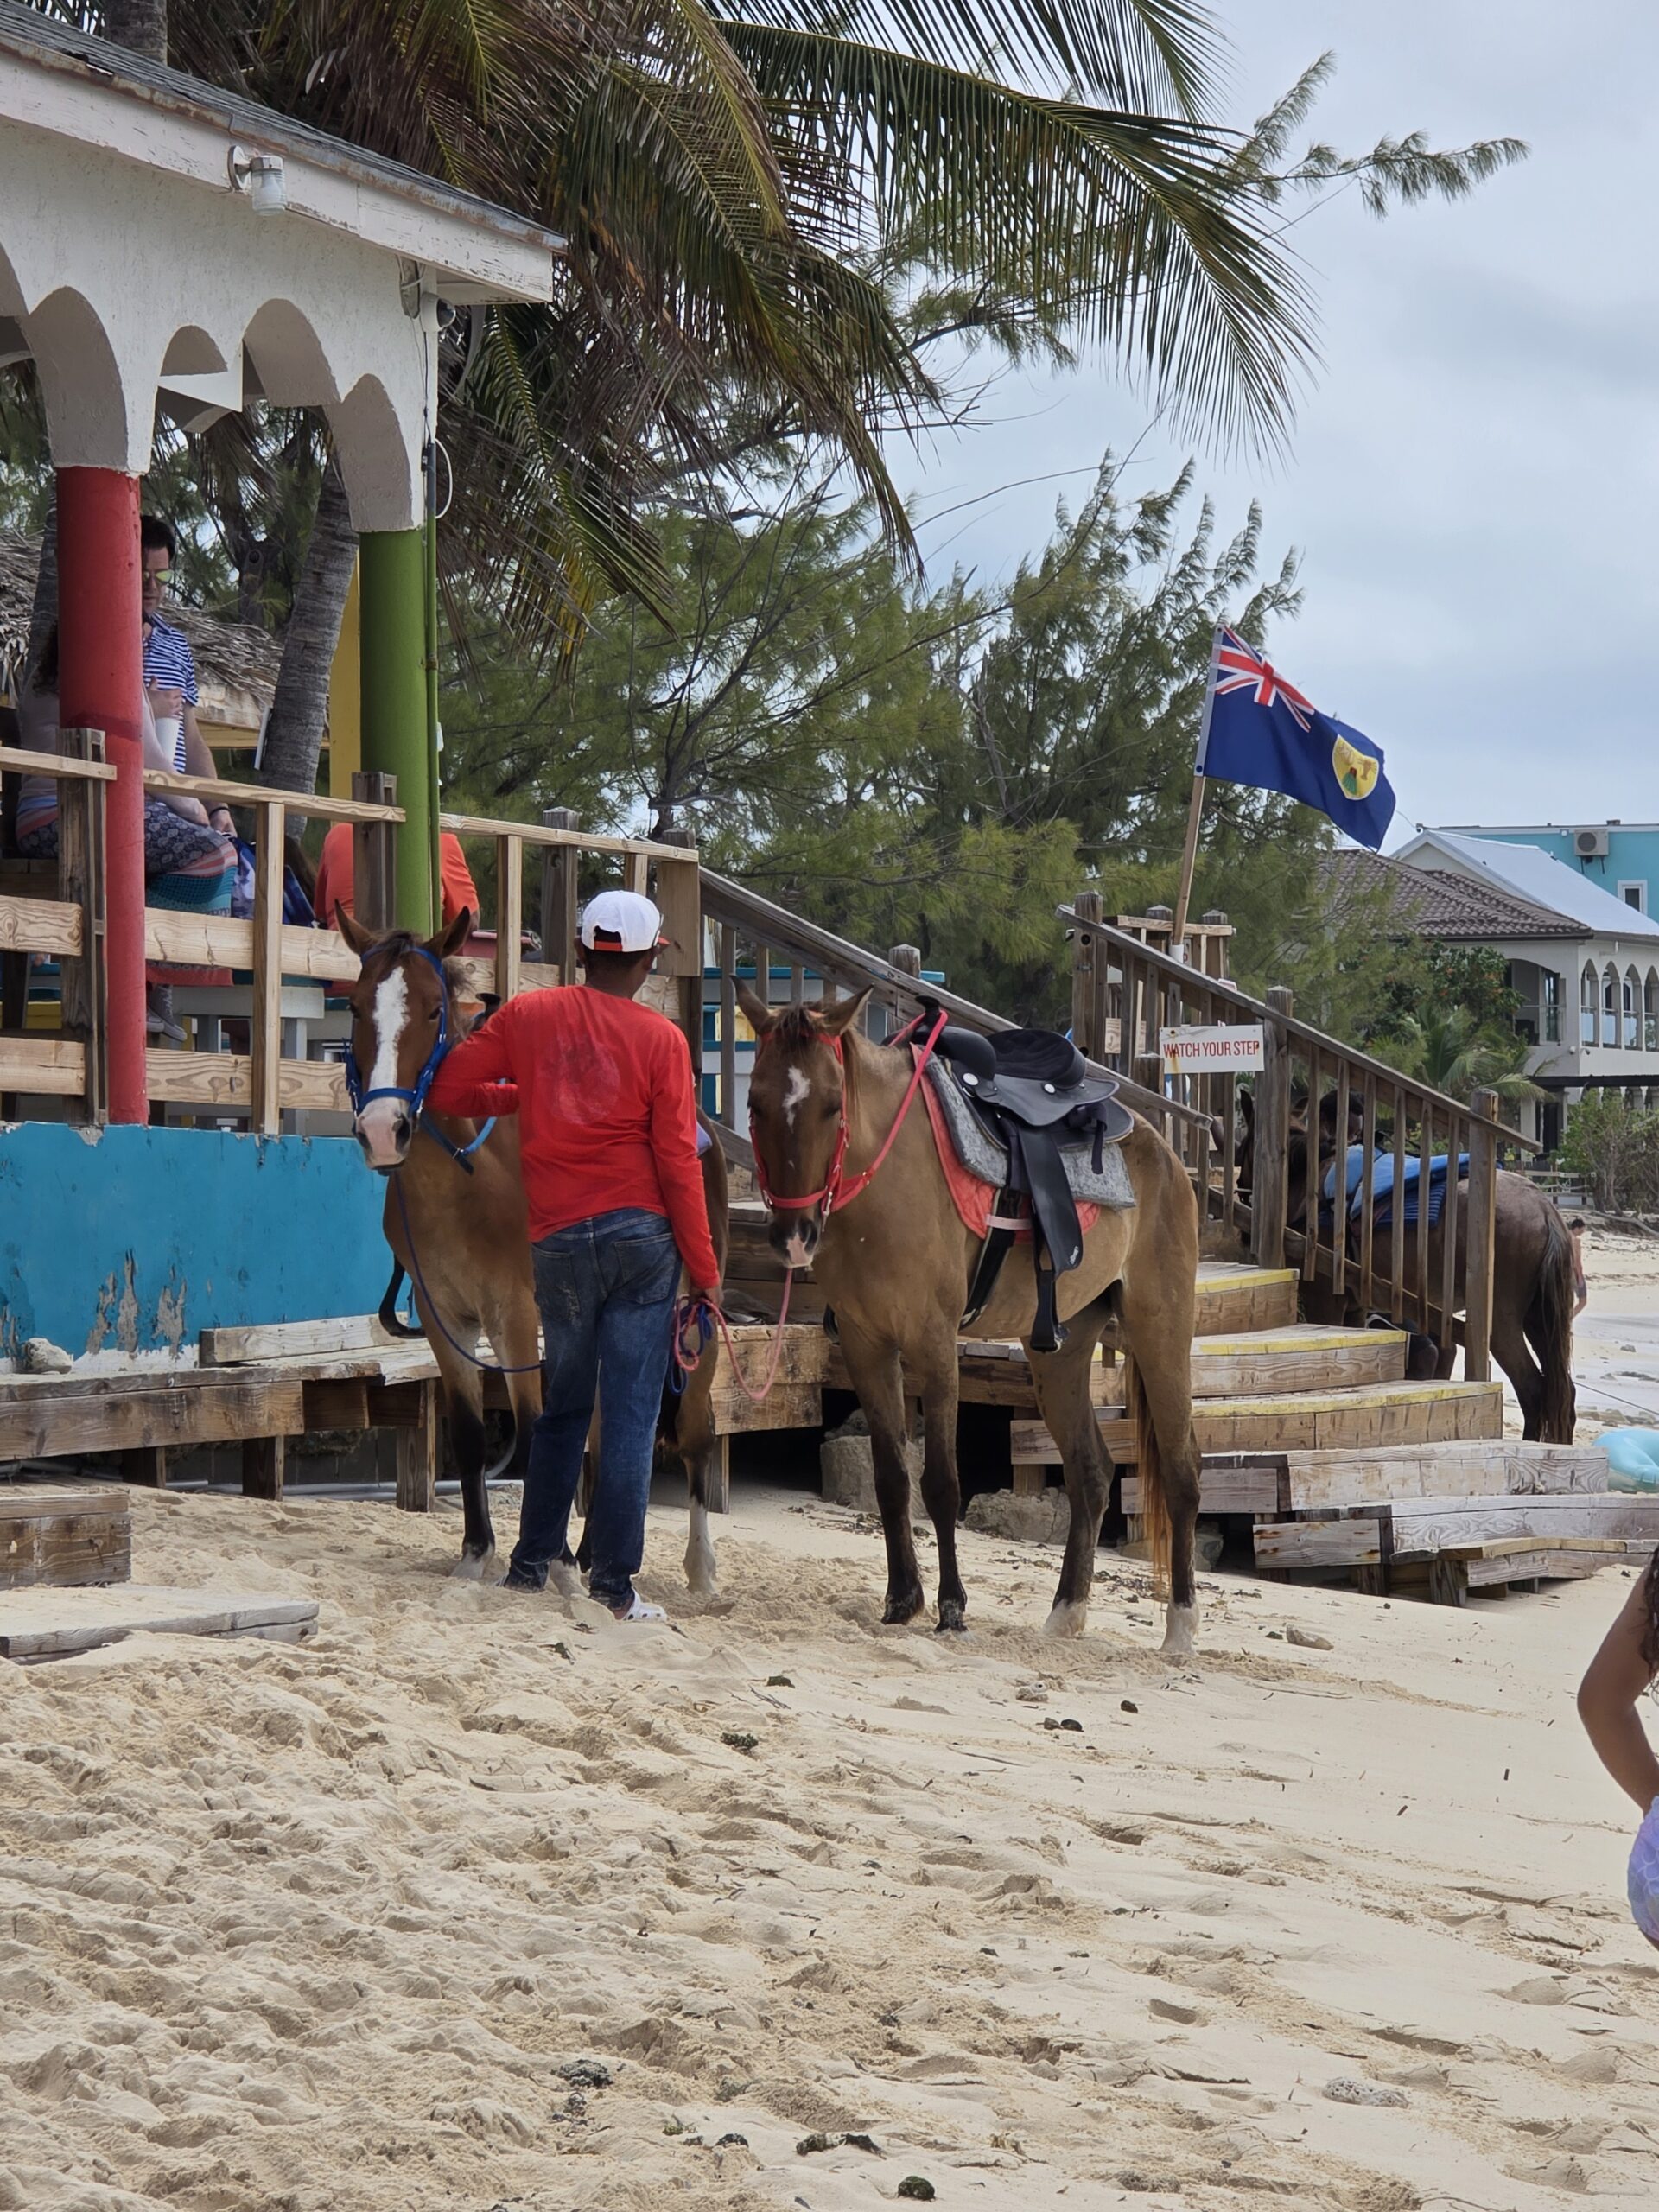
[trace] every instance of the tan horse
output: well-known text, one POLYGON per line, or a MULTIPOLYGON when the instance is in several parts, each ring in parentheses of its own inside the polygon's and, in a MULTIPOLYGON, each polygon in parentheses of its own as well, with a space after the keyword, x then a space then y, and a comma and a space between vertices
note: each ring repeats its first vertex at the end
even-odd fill
MULTIPOLYGON (((744 988, 741 1002, 759 1038, 748 1096, 759 1178, 772 1199, 819 1198, 817 1204, 773 1211, 771 1243, 789 1266, 810 1264, 837 1320, 841 1350, 869 1425, 888 1563, 884 1623, 906 1624, 925 1605, 911 1529, 906 1398, 920 1395, 925 1430, 922 1496, 938 1536, 939 1630, 961 1630, 967 1600, 957 1560, 958 1332, 978 1245, 956 1212, 922 1101, 905 1116, 874 1178, 842 1208, 822 1203, 845 1128, 843 1169, 849 1185, 874 1163, 900 1117, 913 1064, 910 1052, 871 1044, 856 1025, 868 993, 830 1006, 772 1010, 744 988)), ((1087 1234, 1081 1267, 1058 1278, 1059 1311, 1070 1334, 1058 1352, 1032 1351, 1037 1286, 1028 1245, 1011 1250, 994 1295, 970 1330, 976 1338, 1025 1338, 1040 1411, 1063 1455, 1071 1529, 1046 1633, 1075 1636, 1083 1630, 1110 1475, 1090 1391, 1090 1367, 1102 1337, 1116 1324, 1131 1358, 1129 1399, 1156 1561, 1170 1586, 1164 1653, 1179 1658, 1191 1652, 1197 1619, 1192 1557, 1200 1468, 1191 1420, 1191 1362, 1198 1254, 1197 1200, 1174 1153, 1148 1125, 1137 1120, 1122 1151, 1137 1204, 1132 1211, 1103 1211, 1087 1234)))
MULTIPOLYGON (((365 1089, 390 1094, 365 1103, 353 1128, 370 1165, 389 1178, 383 1230, 402 1269, 425 1289, 416 1304, 436 1363, 463 1501, 463 1548, 456 1575, 483 1580, 495 1554, 487 1481, 503 1474, 522 1481, 542 1397, 539 1341, 517 1118, 505 1115, 462 1167, 453 1154, 474 1140, 481 1124, 426 1110, 418 1127, 400 1092, 414 1093, 442 1025, 454 1043, 474 1026, 483 1007, 454 957, 473 925, 467 911, 424 944, 404 931, 377 937, 340 911, 338 925, 362 965, 353 990, 354 1056, 365 1089), (493 1363, 515 1370, 505 1377, 514 1420, 513 1448, 496 1467, 485 1467, 484 1373, 475 1363, 480 1334, 488 1334, 493 1363)), ((716 1441, 711 1398, 716 1362, 704 1357, 679 1395, 665 1393, 658 1441, 678 1452, 687 1473, 691 1516, 684 1565, 690 1587, 702 1592, 715 1587, 715 1565, 707 1510, 716 1441)), ((717 1142, 703 1154, 703 1183, 715 1254, 724 1268, 729 1232, 726 1166, 717 1142)))

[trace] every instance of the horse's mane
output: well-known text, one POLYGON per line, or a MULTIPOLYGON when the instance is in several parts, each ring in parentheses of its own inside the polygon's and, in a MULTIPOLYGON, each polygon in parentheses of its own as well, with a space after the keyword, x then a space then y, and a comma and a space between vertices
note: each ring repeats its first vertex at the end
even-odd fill
POLYGON ((800 1049, 813 1041, 819 1033, 813 1017, 816 1010, 803 1003, 788 1006, 778 1015, 770 1034, 782 1046, 790 1050, 800 1049))

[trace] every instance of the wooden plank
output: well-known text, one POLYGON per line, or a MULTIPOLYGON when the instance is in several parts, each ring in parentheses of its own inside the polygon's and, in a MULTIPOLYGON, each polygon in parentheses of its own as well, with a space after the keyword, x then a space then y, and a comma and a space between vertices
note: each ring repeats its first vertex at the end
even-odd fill
POLYGON ((717 1434, 723 1435, 794 1428, 814 1428, 823 1426, 822 1390, 817 1383, 788 1383, 777 1385, 762 1403, 755 1404, 734 1387, 715 1392, 710 1403, 717 1434))
POLYGON ((1493 1297, 1497 1154, 1494 1139, 1484 1120, 1497 1118, 1499 1103, 1494 1091, 1478 1089, 1471 1101, 1476 1118, 1471 1123, 1471 1162, 1465 1236, 1465 1374, 1471 1379, 1487 1379, 1491 1370, 1490 1345, 1493 1297))
POLYGON ((63 901, 18 897, 0 897, 0 951, 41 954, 54 958, 79 957, 83 944, 83 918, 79 906, 63 901))
POLYGON ((700 868, 694 847, 687 847, 675 861, 658 860, 656 899, 663 918, 663 932, 671 942, 659 958, 660 971, 677 977, 702 979, 704 966, 700 868))
POLYGON ((77 1097, 85 1094, 86 1052, 82 1042, 38 1035, 0 1035, 0 1091, 77 1097))
MULTIPOLYGON (((577 963, 578 853, 568 843, 536 839, 542 850, 539 922, 543 956, 556 963, 566 976, 574 976, 577 963)), ((547 831, 575 834, 581 820, 577 811, 566 808, 550 808, 543 811, 542 826, 547 831)))
POLYGON ((203 1367, 225 1367, 257 1361, 394 1346, 400 1342, 383 1328, 376 1316, 365 1314, 326 1319, 203 1329, 198 1338, 199 1358, 203 1367))
POLYGON ((1293 1325, 1297 1319, 1298 1277, 1291 1269, 1239 1269, 1225 1273, 1201 1271, 1196 1286, 1195 1333, 1200 1336, 1246 1333, 1254 1330, 1293 1325))
MULTIPOLYGON (((61 898, 75 905, 80 915, 81 957, 62 959, 60 969, 60 1033, 83 1044, 86 1053, 81 1114, 87 1125, 102 1126, 107 1118, 107 1086, 105 1077, 105 789, 101 780, 86 780, 60 792, 58 888, 61 898)), ((60 731, 58 746, 66 755, 102 762, 104 745, 102 733, 83 729, 60 731)))
MULTIPOLYGON (((172 963, 250 971, 255 966, 254 922, 244 918, 145 909, 145 948, 147 959, 172 963)), ((358 957, 331 927, 306 928, 283 925, 278 931, 278 959, 283 976, 327 982, 352 982, 360 972, 358 957)))
MULTIPOLYGON (((1502 1389, 1499 1384, 1427 1384, 1400 1382, 1364 1390, 1194 1402, 1192 1424, 1201 1453, 1209 1454, 1304 1451, 1415 1440, 1501 1431, 1502 1389)), ((1014 1460, 1052 1464, 1059 1455, 1041 1424, 1014 1423, 1011 1452, 1014 1460)), ((1132 1427, 1105 1408, 1099 1415, 1103 1438, 1119 1454, 1133 1447, 1132 1427)))
MULTIPOLYGON (((130 1503, 124 1489, 60 1481, 40 1483, 0 1483, 0 1525, 12 1519, 33 1519, 60 1512, 103 1516, 128 1514, 130 1503)), ((0 1528, 0 1545, 4 1541, 3 1528, 0 1528)))
POLYGON ((404 1511, 429 1512, 435 1510, 438 1455, 438 1395, 436 1383, 425 1382, 414 1386, 418 1394, 416 1419, 410 1424, 397 1428, 395 1460, 397 1507, 404 1511))
MULTIPOLYGON (((152 1099, 239 1114, 252 1114, 254 1095, 254 1063, 251 1055, 220 1052, 203 1052, 152 1047, 147 1052, 149 1090, 152 1099)), ((278 1108, 346 1111, 349 1106, 343 1066, 339 1062, 280 1059, 274 1064, 278 1108)))
POLYGON ((42 1586, 69 1587, 127 1580, 130 1573, 130 1519, 124 1508, 121 1513, 56 1512, 31 1519, 16 1518, 0 1527, 0 1591, 42 1586))
POLYGON ((1357 1452, 1351 1449, 1287 1453, 1288 1504, 1293 1511, 1363 1503, 1412 1497, 1605 1491, 1607 1481, 1606 1456, 1600 1447, 1529 1445, 1492 1440, 1389 1446, 1357 1452))
POLYGON ((118 1641, 134 1633, 215 1635, 283 1629, 314 1630, 319 1610, 317 1600, 130 1585, 109 1591, 64 1593, 41 1589, 13 1593, 0 1600, 0 1656, 18 1661, 63 1656, 118 1641))
MULTIPOLYGON (((1279 1510, 1279 1478, 1276 1467, 1266 1463, 1235 1467, 1206 1464, 1201 1467, 1198 1511, 1203 1514, 1272 1514, 1279 1510)), ((1144 1510, 1141 1478, 1125 1474, 1121 1485, 1121 1510, 1127 1515, 1140 1516, 1144 1510)))
POLYGON ((204 1389, 192 1382, 156 1382, 156 1387, 123 1393, 94 1390, 46 1391, 0 1406, 0 1459, 69 1458, 92 1452, 145 1451, 239 1440, 251 1434, 301 1434, 304 1427, 302 1386, 299 1377, 254 1373, 230 1377, 215 1388, 204 1389))
POLYGON ((1582 1496, 1427 1499, 1395 1502, 1389 1510, 1395 1554, 1414 1554, 1456 1550, 1509 1537, 1563 1536, 1638 1538, 1659 1545, 1659 1501, 1611 1494, 1601 1498, 1582 1496))
POLYGON ((1381 1527, 1377 1519, 1350 1519, 1257 1523, 1253 1530, 1256 1566, 1277 1569, 1378 1565, 1382 1560, 1381 1527))
POLYGON ((282 1112, 279 1084, 282 1049, 280 937, 283 885, 283 810, 281 801, 267 798, 258 810, 254 909, 252 919, 254 1003, 251 1024, 250 1125, 257 1135, 279 1135, 282 1112))
POLYGON ((335 1380, 306 1380, 303 1384, 306 1431, 334 1429, 364 1431, 371 1426, 368 1402, 369 1383, 365 1378, 345 1378, 335 1380))
MULTIPOLYGON (((440 817, 441 827, 463 836, 519 837, 528 845, 568 848, 575 851, 625 856, 642 855, 648 860, 684 863, 688 856, 686 849, 649 840, 503 819, 443 813, 440 817)), ((308 799, 305 810, 315 811, 308 799)))
POLYGON ((6 773, 36 774, 62 781, 113 782, 117 774, 113 766, 100 760, 78 759, 54 753, 47 753, 24 747, 6 746, 0 766, 6 773))
POLYGON ((279 1436, 244 1438, 241 1449, 241 1485, 244 1497, 277 1501, 283 1497, 285 1471, 286 1438, 279 1436))
POLYGON ((273 803, 271 788, 148 769, 143 776, 144 790, 158 794, 180 793, 221 804, 263 807, 274 804, 285 811, 330 822, 402 823, 406 819, 402 808, 357 800, 342 800, 321 793, 286 794, 273 803))
POLYGON ((1509 1553, 1489 1559, 1470 1558, 1462 1564, 1465 1584, 1468 1588, 1489 1587, 1522 1580, 1557 1580, 1586 1579, 1607 1567, 1626 1563, 1626 1554, 1618 1552, 1542 1548, 1524 1553, 1509 1553))

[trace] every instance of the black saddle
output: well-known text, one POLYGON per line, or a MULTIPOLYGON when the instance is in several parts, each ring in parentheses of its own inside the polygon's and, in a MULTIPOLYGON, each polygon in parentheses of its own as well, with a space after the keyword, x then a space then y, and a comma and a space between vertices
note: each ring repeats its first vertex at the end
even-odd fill
POLYGON ((970 1324, 988 1303, 1007 1250, 1016 1237, 1015 1221, 1031 1224, 1039 1304, 1031 1343, 1036 1351, 1056 1351, 1066 1339, 1057 1313, 1056 1278, 1078 1266, 1083 1255, 1083 1233, 1063 1154, 1088 1146, 1098 1173, 1105 1144, 1121 1142, 1133 1127, 1133 1116, 1115 1097, 1116 1078, 1090 1076, 1083 1056, 1069 1039, 1055 1031, 1025 1027, 989 1035, 947 1026, 934 1045, 994 1142, 1007 1154, 1009 1172, 969 1285, 963 1324, 970 1324))

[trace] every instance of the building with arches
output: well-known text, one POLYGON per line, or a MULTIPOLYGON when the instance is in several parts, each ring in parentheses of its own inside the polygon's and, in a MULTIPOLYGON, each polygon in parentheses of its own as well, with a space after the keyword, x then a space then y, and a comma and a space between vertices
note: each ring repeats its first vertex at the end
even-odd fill
POLYGON ((99 730, 117 777, 108 791, 105 943, 110 1121, 146 1120, 138 517, 159 406, 193 429, 257 398, 326 413, 360 542, 361 742, 364 766, 396 774, 406 823, 399 833, 395 913, 404 926, 431 926, 435 772, 429 741, 426 454, 435 432, 437 338, 442 318, 476 302, 549 301, 561 241, 533 222, 20 6, 0 0, 0 363, 32 359, 42 394, 56 478, 61 725, 99 730))

